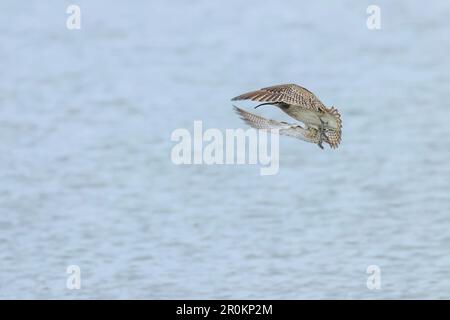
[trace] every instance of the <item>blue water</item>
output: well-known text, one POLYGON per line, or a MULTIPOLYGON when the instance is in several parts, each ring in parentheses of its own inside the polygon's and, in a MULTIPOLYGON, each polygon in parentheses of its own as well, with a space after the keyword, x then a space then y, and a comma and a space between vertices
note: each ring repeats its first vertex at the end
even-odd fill
MULTIPOLYGON (((0 241, 0 298, 76 299, 81 298, 245 298, 260 299, 341 298, 369 299, 396 298, 450 298, 450 106, 447 98, 450 81, 450 4, 445 2, 395 1, 338 1, 286 1, 266 3, 259 1, 139 1, 115 3, 108 1, 5 1, 0 2, 0 241), (258 166, 175 166, 170 159, 172 131, 178 128, 192 129, 194 120, 202 120, 205 128, 246 128, 245 124, 233 113, 230 98, 244 92, 271 85, 294 82, 314 91, 326 105, 336 105, 344 118, 343 139, 340 149, 323 151, 314 145, 283 136, 280 140, 280 171, 275 176, 260 176, 258 166), (366 29, 366 7, 373 3, 381 7, 381 30, 366 29), (67 5, 76 3, 81 9, 81 30, 66 29, 67 5), (68 265, 78 265, 81 270, 81 290, 69 290, 66 286, 68 265), (366 285, 368 265, 378 265, 381 271, 381 290, 369 290, 366 285)), ((259 114, 278 119, 285 117, 280 111, 266 107, 257 110, 259 114)))

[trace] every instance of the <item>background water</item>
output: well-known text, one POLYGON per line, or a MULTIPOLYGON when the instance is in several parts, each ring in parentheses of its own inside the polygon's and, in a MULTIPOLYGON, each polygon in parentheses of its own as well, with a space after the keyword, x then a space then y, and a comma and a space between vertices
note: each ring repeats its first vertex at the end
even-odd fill
MULTIPOLYGON (((2 1, 0 10, 0 298, 291 298, 450 298, 450 137, 448 91, 450 83, 450 6, 449 2, 392 1, 289 1, 266 3, 259 1, 140 1, 113 3, 109 1, 2 1), (274 176, 259 176, 259 166, 175 166, 170 159, 172 131, 177 128, 193 129, 193 120, 203 120, 204 128, 247 128, 232 110, 230 98, 243 92, 270 85, 295 82, 314 91, 326 105, 337 105, 344 119, 343 140, 339 150, 320 150, 317 146, 285 137, 280 138, 280 172, 274 176), (381 31, 366 29, 366 7, 372 3, 381 6, 381 31), (66 7, 73 2, 81 7, 81 30, 66 29, 66 7), (66 289, 66 267, 75 264, 81 267, 81 290, 66 289), (378 265, 381 270, 381 290, 369 290, 366 286, 368 265, 378 265)), ((276 119, 284 118, 280 111, 265 106, 257 112, 276 119)))

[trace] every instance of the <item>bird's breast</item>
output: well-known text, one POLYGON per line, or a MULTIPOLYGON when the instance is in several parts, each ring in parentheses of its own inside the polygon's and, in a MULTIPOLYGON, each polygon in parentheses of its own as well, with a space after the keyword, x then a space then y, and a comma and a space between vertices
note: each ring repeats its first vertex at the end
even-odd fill
POLYGON ((331 128, 336 130, 340 128, 336 118, 332 114, 314 111, 306 109, 296 106, 288 105, 290 106, 284 106, 280 108, 291 117, 310 126, 320 127, 321 123, 320 119, 326 123, 325 127, 331 128))
POLYGON ((321 123, 319 118, 319 114, 313 111, 300 108, 296 106, 290 106, 288 107, 282 108, 283 111, 293 118, 306 124, 311 125, 317 126, 321 123))

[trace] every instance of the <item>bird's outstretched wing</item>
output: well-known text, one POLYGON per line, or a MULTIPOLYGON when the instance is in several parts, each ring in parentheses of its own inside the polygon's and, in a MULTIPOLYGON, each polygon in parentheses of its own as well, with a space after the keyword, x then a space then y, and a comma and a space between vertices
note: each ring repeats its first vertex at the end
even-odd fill
POLYGON ((248 100, 264 102, 282 103, 299 106, 307 110, 318 112, 325 112, 328 110, 324 105, 312 92, 305 88, 295 84, 284 84, 264 88, 246 93, 233 98, 232 101, 239 100, 248 100))
POLYGON ((290 124, 285 122, 281 122, 269 119, 256 115, 234 106, 234 110, 238 113, 243 120, 252 127, 258 129, 265 129, 269 130, 274 129, 278 129, 279 134, 292 137, 308 142, 316 144, 319 142, 319 131, 313 128, 306 129, 296 124, 290 124))

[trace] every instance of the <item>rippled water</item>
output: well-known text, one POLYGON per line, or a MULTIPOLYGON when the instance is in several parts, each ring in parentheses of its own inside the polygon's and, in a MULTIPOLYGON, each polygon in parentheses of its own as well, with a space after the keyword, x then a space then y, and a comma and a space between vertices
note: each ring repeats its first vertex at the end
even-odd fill
MULTIPOLYGON (((291 298, 450 298, 450 108, 447 97, 450 83, 450 5, 444 2, 380 1, 382 30, 367 30, 367 1, 314 2, 288 1, 268 3, 257 1, 142 1, 115 3, 104 1, 45 1, 1 1, 0 6, 0 298, 291 298), (315 92, 325 104, 338 106, 344 120, 343 141, 339 150, 320 150, 317 146, 285 137, 280 139, 280 174, 260 177, 258 166, 174 166, 170 160, 172 130, 180 127, 192 130, 193 120, 202 120, 205 128, 233 128, 246 127, 233 112, 229 98, 243 92, 274 84, 298 82, 315 92), (66 7, 73 2, 81 7, 81 30, 66 30, 66 7), (81 290, 67 290, 67 265, 78 265, 81 269, 81 290), (381 290, 369 290, 366 286, 368 265, 378 265, 381 270, 381 290)), ((258 109, 260 114, 282 119, 282 112, 269 107, 258 109)))

